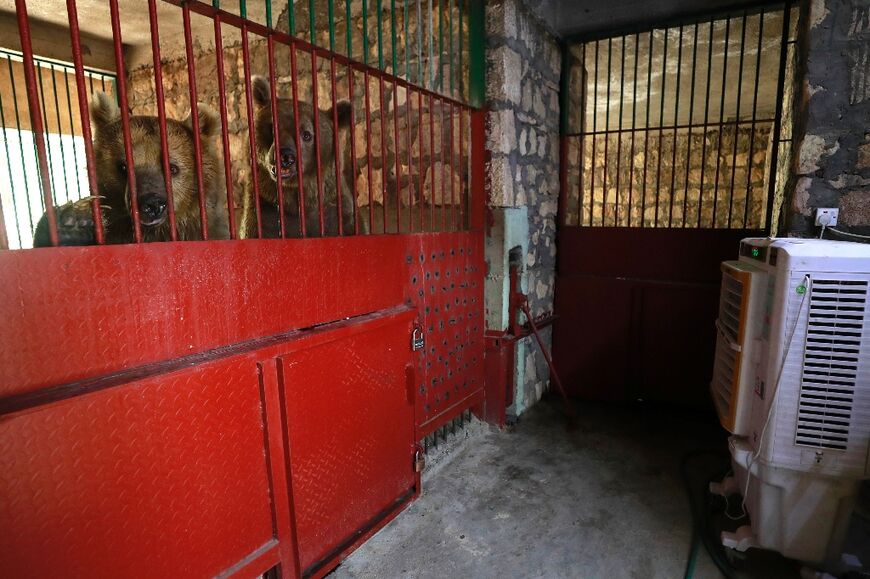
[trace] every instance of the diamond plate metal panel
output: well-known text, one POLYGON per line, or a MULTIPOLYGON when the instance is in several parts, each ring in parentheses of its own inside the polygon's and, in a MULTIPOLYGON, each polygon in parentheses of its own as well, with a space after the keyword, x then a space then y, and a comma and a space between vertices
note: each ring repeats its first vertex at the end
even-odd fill
POLYGON ((426 339, 422 355, 418 357, 416 418, 418 427, 418 440, 433 431, 439 424, 468 408, 483 388, 484 325, 483 314, 483 282, 484 268, 482 235, 476 231, 418 236, 418 243, 410 248, 405 258, 408 265, 411 297, 417 307, 426 339))
POLYGON ((235 564, 271 541, 274 535, 264 447, 263 418, 255 363, 245 358, 212 363, 48 405, 0 419, 0 577, 157 577, 214 575, 235 564))
POLYGON ((384 326, 375 318, 357 332, 314 347, 282 356, 279 376, 285 407, 289 439, 292 492, 301 564, 304 574, 315 573, 333 559, 367 527, 373 525, 402 498, 409 499, 415 490, 416 478, 413 467, 414 441, 413 395, 407 382, 406 369, 411 363, 410 334, 412 311, 384 326))
POLYGON ((406 236, 362 236, 349 238, 168 243, 77 248, 73 247, 0 252, 0 387, 0 397, 27 392, 240 342, 387 308, 402 302, 405 277, 401 267, 406 236))

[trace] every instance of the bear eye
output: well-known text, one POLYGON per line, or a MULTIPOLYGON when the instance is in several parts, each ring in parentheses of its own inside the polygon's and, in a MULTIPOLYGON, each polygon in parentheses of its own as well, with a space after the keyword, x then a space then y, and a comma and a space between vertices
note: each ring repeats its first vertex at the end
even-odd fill
POLYGON ((122 175, 126 175, 127 173, 127 166, 126 162, 122 161, 118 161, 118 170, 122 175))
POLYGON ((303 130, 302 137, 303 141, 307 142, 311 141, 312 137, 312 135, 309 131, 305 130, 304 132, 303 130))
POLYGON ((177 176, 179 174, 180 170, 178 166, 174 163, 170 163, 169 167, 170 171, 170 172, 173 176, 177 176))

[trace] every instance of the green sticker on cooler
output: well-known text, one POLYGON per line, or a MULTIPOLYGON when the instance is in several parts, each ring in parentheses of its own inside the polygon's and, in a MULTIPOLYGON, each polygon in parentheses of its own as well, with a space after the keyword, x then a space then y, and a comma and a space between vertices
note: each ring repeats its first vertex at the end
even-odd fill
POLYGON ((806 285, 801 285, 796 287, 796 293, 799 295, 803 295, 805 294, 807 289, 806 285))

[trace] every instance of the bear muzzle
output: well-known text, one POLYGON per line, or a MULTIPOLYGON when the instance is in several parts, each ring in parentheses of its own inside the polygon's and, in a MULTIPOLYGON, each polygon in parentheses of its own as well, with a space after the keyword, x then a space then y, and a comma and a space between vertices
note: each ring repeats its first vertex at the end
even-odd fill
MULTIPOLYGON (((297 160, 295 148, 289 147, 282 147, 280 150, 280 172, 282 181, 296 177, 297 167, 297 160)), ((278 171, 275 163, 269 163, 269 169, 270 175, 273 180, 277 181, 277 175, 278 171)), ((274 158, 274 147, 271 151, 270 158, 274 158)))
POLYGON ((159 195, 142 195, 138 197, 138 203, 140 222, 143 226, 150 227, 158 226, 164 223, 168 216, 167 205, 167 199, 159 195))

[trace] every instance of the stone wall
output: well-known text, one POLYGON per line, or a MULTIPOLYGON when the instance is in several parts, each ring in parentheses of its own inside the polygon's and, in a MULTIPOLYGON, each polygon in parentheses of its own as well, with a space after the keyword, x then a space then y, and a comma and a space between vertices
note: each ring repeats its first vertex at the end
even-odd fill
MULTIPOLYGON (((489 164, 491 223, 487 243, 488 276, 487 281, 487 321, 489 330, 503 330, 510 321, 506 306, 507 277, 512 248, 522 267, 522 285, 530 300, 532 312, 536 316, 552 311, 555 280, 555 221, 559 188, 559 86, 561 55, 557 42, 519 0, 497 0, 486 5, 487 61, 487 102, 490 112, 487 136, 487 149, 491 156, 489 164)), ((518 343, 517 355, 515 405, 509 412, 517 416, 537 401, 549 385, 548 369, 537 345, 531 338, 518 343)), ((544 332, 546 343, 551 343, 548 329, 544 332)))
POLYGON ((568 143, 566 214, 567 223, 601 226, 690 227, 730 227, 764 228, 767 192, 767 163, 769 156, 770 122, 711 129, 695 128, 690 135, 687 130, 661 132, 655 129, 639 132, 582 137, 584 150, 580 150, 581 138, 571 138, 568 143), (584 184, 580 186, 581 152, 584 184))
POLYGON ((792 178, 790 182, 791 201, 786 208, 785 228, 790 235, 810 236, 819 234, 814 223, 814 209, 820 207, 840 207, 839 229, 865 235, 870 234, 870 7, 866 0, 812 0, 802 31, 804 51, 801 61, 805 75, 797 91, 795 150, 792 178))

